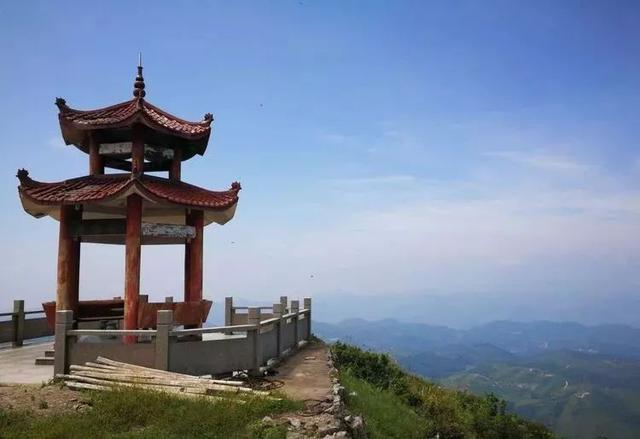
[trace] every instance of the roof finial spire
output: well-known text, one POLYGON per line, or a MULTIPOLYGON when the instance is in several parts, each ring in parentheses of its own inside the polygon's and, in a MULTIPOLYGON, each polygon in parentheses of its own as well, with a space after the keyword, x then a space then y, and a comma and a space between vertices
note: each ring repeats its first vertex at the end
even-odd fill
POLYGON ((139 61, 137 69, 137 75, 135 79, 133 95, 137 98, 144 98, 146 94, 145 89, 145 85, 143 76, 142 71, 143 70, 142 63, 142 54, 143 53, 139 52, 139 61))

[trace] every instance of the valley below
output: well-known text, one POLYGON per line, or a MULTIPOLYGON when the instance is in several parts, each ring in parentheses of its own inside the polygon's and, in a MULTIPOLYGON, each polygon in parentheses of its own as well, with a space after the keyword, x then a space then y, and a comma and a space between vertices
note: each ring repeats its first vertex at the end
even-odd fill
POLYGON ((574 438, 635 438, 640 430, 640 329, 622 325, 584 326, 576 323, 534 322, 523 323, 506 321, 494 322, 467 330, 458 330, 446 327, 386 320, 372 322, 361 320, 347 320, 337 324, 314 323, 314 329, 318 335, 328 341, 340 340, 373 350, 391 354, 401 366, 412 373, 438 382, 445 386, 482 395, 491 393, 507 401, 510 409, 521 415, 544 424, 563 437, 574 438))

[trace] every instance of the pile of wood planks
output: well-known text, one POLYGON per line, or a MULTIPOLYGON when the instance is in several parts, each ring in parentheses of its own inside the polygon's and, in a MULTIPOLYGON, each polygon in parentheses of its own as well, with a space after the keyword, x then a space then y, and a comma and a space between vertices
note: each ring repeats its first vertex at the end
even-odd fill
MULTIPOLYGON (((241 381, 221 380, 212 379, 208 376, 201 377, 159 370, 116 361, 102 357, 98 357, 95 362, 88 362, 83 365, 70 365, 70 374, 58 374, 56 378, 62 379, 67 387, 78 390, 82 389, 110 391, 117 387, 132 387, 169 393, 189 398, 204 397, 217 400, 228 399, 232 394, 239 395, 251 395, 268 396, 270 392, 255 390, 244 386, 245 383, 241 381)), ((232 399, 242 403, 242 399, 235 397, 232 399)))

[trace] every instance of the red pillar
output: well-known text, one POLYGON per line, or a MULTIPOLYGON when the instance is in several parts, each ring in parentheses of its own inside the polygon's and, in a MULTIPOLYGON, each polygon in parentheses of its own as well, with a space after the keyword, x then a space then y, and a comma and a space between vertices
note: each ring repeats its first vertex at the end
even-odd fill
MULTIPOLYGON (((124 329, 137 329, 138 305, 140 285, 141 240, 142 204, 142 200, 140 196, 136 194, 131 194, 127 199, 126 237, 125 264, 125 299, 124 322, 124 329)), ((125 337, 124 341, 128 343, 132 343, 136 341, 136 337, 125 337)))
POLYGON ((188 257, 188 262, 185 264, 188 265, 187 286, 187 295, 186 299, 189 301, 201 301, 203 296, 202 292, 203 288, 203 240, 204 212, 200 210, 193 210, 187 216, 187 225, 195 227, 195 236, 187 246, 186 256, 188 257))
POLYGON ((100 175, 104 174, 104 169, 105 169, 103 157, 99 155, 99 145, 92 137, 90 142, 89 151, 89 175, 100 175))
POLYGON ((81 218, 81 210, 76 210, 73 205, 63 205, 60 208, 59 242, 58 251, 57 284, 56 295, 56 310, 72 310, 77 318, 79 295, 79 271, 80 249, 80 241, 74 241, 71 234, 71 228, 73 223, 81 218))
POLYGON ((132 174, 135 176, 141 175, 144 170, 144 126, 139 124, 135 124, 133 128, 132 143, 131 162, 132 170, 132 174))
POLYGON ((181 164, 182 150, 177 148, 174 151, 174 155, 171 162, 169 170, 169 179, 173 181, 180 181, 181 177, 181 164))

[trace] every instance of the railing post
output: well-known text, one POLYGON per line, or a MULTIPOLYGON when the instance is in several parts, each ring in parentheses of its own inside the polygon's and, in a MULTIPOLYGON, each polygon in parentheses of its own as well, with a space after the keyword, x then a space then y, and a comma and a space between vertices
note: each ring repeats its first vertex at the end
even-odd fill
POLYGON ((283 317, 284 313, 283 311, 283 307, 281 303, 276 303, 278 304, 273 304, 273 308, 272 313, 273 313, 273 317, 279 319, 277 323, 277 348, 276 353, 277 351, 277 357, 280 358, 284 350, 283 347, 284 321, 283 317))
POLYGON ((312 306, 312 299, 309 297, 305 297, 303 300, 304 309, 308 310, 307 315, 306 313, 305 317, 307 324, 307 335, 306 340, 311 340, 312 330, 311 310, 312 306))
POLYGON ((296 349, 298 348, 299 338, 298 322, 299 304, 299 300, 291 300, 291 308, 290 312, 296 315, 292 319, 293 326, 294 330, 294 335, 293 340, 294 338, 293 348, 296 349))
POLYGON ((166 302, 164 303, 173 303, 174 301, 173 296, 166 296, 164 301, 166 302))
MULTIPOLYGON (((227 326, 232 326, 233 324, 233 297, 227 296, 229 297, 225 297, 224 321, 224 325, 227 326)), ((230 335, 233 333, 230 331, 225 332, 226 335, 230 335)))
POLYGON ((225 297, 225 326, 232 326, 233 324, 233 319, 232 315, 233 311, 233 297, 225 297))
POLYGON ((280 303, 282 304, 283 308, 283 314, 287 314, 288 312, 288 297, 286 296, 280 296, 280 303))
POLYGON ((262 361, 262 347, 260 339, 260 327, 261 315, 260 308, 256 307, 250 307, 248 310, 248 325, 255 325, 255 329, 251 330, 252 338, 252 352, 253 350, 252 364, 249 373, 255 376, 259 375, 259 372, 262 361))
POLYGON ((13 307, 13 313, 12 317, 13 325, 13 341, 12 343, 13 347, 20 347, 23 345, 24 333, 25 318, 24 309, 24 300, 14 300, 13 307))
POLYGON ((71 330, 73 325, 73 311, 69 310, 56 311, 55 337, 54 342, 55 359, 54 360, 54 377, 58 374, 65 374, 68 372, 69 358, 67 335, 67 331, 71 330))
POLYGON ((170 340, 169 333, 173 327, 173 310, 159 310, 157 313, 157 330, 155 340, 155 368, 161 370, 169 370, 169 358, 170 350, 169 346, 170 340))

